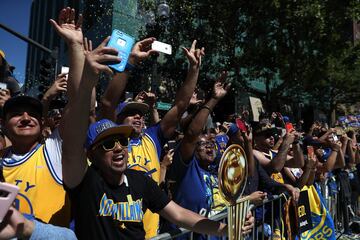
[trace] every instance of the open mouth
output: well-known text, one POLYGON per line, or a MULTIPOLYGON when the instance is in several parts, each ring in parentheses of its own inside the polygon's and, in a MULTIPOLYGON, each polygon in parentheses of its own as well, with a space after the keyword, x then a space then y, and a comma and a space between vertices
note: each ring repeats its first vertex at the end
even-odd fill
POLYGON ((141 122, 139 121, 134 121, 133 124, 134 127, 140 127, 141 126, 141 122))
POLYGON ((33 125, 20 125, 18 126, 17 127, 17 128, 22 129, 30 129, 34 127, 33 125))
POLYGON ((207 150, 206 153, 207 155, 212 157, 213 155, 214 157, 214 151, 212 150, 207 150))
POLYGON ((119 155, 114 156, 112 160, 115 162, 119 162, 123 161, 125 156, 123 155, 125 154, 117 154, 119 155))

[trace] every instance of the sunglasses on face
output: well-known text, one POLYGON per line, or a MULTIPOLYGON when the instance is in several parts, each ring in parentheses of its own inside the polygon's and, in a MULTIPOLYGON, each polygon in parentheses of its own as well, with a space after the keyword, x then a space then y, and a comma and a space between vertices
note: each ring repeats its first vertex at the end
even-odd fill
POLYGON ((123 147, 127 147, 128 145, 128 138, 119 138, 115 139, 109 139, 102 142, 100 144, 105 151, 110 151, 114 150, 117 144, 123 147))
POLYGON ((211 148, 215 148, 215 143, 212 141, 200 141, 197 143, 200 148, 204 148, 207 147, 211 148))

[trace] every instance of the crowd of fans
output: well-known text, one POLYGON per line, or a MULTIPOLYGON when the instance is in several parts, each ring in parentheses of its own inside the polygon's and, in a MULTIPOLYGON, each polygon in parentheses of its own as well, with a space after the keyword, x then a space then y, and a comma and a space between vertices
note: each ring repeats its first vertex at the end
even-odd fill
MULTIPOLYGON (((360 159, 359 134, 355 129, 345 132, 342 127, 330 128, 319 122, 308 123, 300 122, 296 123, 279 113, 261 114, 259 122, 250 121, 249 112, 245 111, 239 115, 234 114, 223 122, 212 123, 213 109, 229 91, 231 85, 226 82, 227 73, 223 71, 214 83, 211 94, 206 98, 199 97, 197 86, 198 75, 201 71, 201 61, 205 54, 205 48, 197 48, 195 39, 190 48, 183 48, 184 56, 188 59, 189 66, 186 78, 175 94, 172 108, 164 114, 159 114, 156 108, 156 97, 154 93, 143 91, 132 99, 123 99, 129 77, 136 66, 156 52, 150 48, 155 39, 150 37, 134 44, 125 72, 114 72, 107 66, 106 62, 120 62, 117 50, 107 46, 109 37, 93 50, 91 41, 83 37, 81 28, 82 18, 80 14, 76 20, 74 9, 67 8, 59 12, 59 21, 49 20, 56 32, 67 44, 70 70, 68 76, 61 73, 40 100, 20 94, 18 88, 0 89, 0 103, 2 110, 1 158, 2 181, 17 185, 20 190, 14 205, 8 212, 0 226, 0 239, 7 239, 12 237, 38 239, 146 239, 182 226, 196 232, 194 239, 206 239, 205 235, 222 236, 227 235, 227 225, 208 219, 216 214, 226 211, 226 205, 219 192, 218 167, 222 155, 229 144, 238 144, 244 149, 248 163, 248 178, 244 193, 255 207, 275 195, 286 194, 295 202, 299 200, 300 191, 306 187, 314 186, 325 199, 324 203, 328 210, 334 208, 335 197, 339 191, 342 223, 346 233, 350 233, 349 216, 353 205, 357 205, 359 189, 360 159), (95 89, 101 73, 109 74, 113 77, 99 103, 95 104, 95 89), (66 105, 55 99, 65 92, 67 99, 66 105)), ((242 227, 244 235, 251 236, 256 214, 249 212, 242 227)), ((1 82, 9 82, 10 71, 3 52, 1 58, 1 82)), ((279 234, 273 225, 273 235, 279 234)))

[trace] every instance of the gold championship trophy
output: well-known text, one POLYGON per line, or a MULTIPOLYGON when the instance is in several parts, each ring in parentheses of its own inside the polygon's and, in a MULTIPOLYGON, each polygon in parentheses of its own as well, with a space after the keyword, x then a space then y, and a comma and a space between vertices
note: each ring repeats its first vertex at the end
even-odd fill
POLYGON ((231 240, 241 240, 245 238, 242 235, 242 230, 249 207, 249 200, 247 197, 241 198, 246 185, 248 172, 247 159, 243 148, 236 144, 233 144, 228 147, 221 158, 218 172, 219 186, 219 191, 228 208, 228 238, 231 240))

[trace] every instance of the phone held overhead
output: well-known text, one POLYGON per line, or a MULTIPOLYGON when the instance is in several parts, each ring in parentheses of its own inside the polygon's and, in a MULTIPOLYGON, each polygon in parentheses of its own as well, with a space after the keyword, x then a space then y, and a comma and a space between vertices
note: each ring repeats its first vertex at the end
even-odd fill
POLYGON ((107 45, 108 47, 112 47, 118 50, 118 56, 121 60, 121 62, 119 63, 113 64, 115 63, 109 63, 108 66, 114 70, 118 72, 122 72, 125 70, 127 63, 128 59, 135 41, 133 37, 119 30, 115 29, 114 29, 112 33, 111 37, 107 45))

